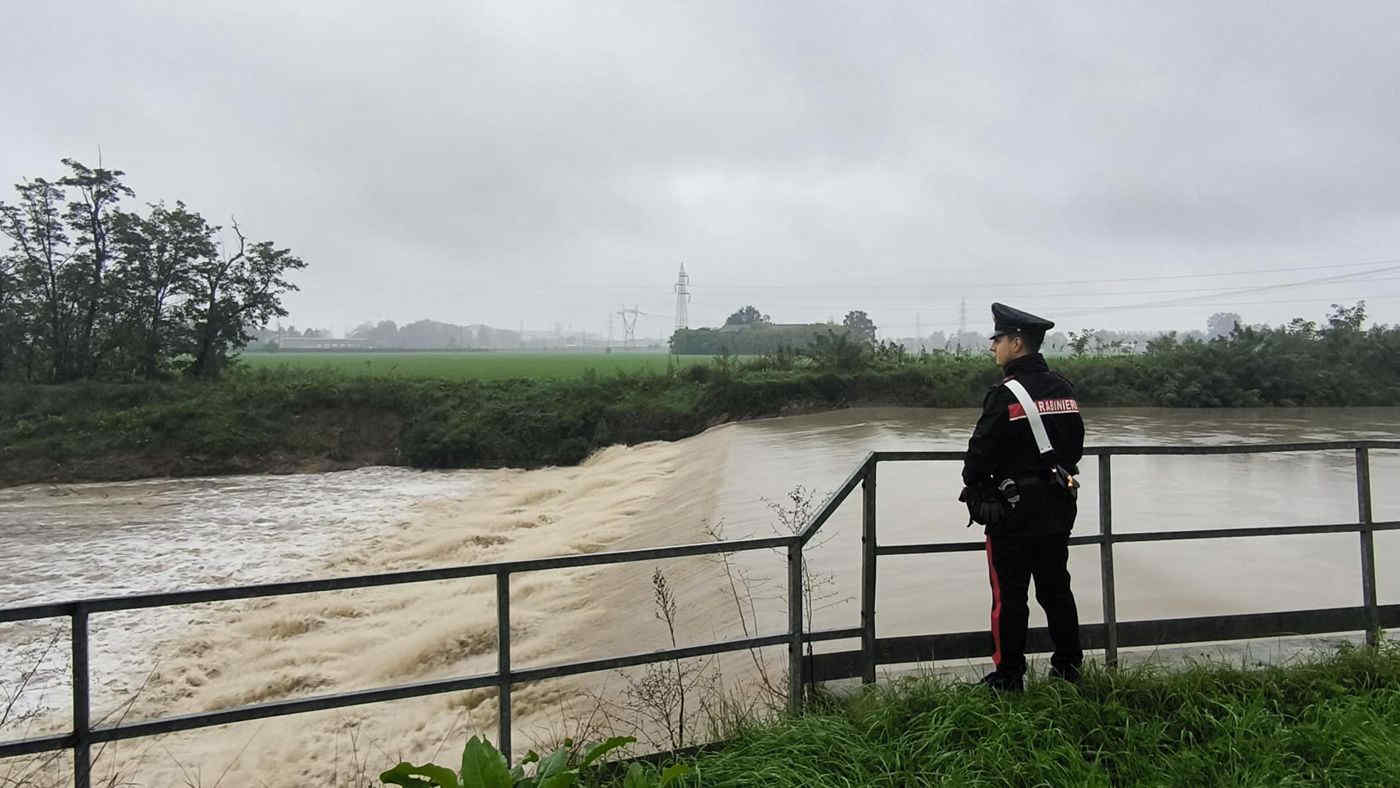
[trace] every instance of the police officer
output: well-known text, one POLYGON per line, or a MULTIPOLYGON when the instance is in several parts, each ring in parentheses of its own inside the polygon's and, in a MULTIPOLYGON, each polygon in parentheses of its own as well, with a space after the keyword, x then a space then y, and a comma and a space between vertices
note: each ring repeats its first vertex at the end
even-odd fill
POLYGON ((992 597, 991 624, 996 669, 981 681, 995 689, 1017 691, 1023 689, 1028 613, 1027 597, 1030 580, 1034 578, 1037 600, 1045 611, 1054 648, 1049 675, 1078 682, 1083 656, 1079 638, 1077 611, 1067 568, 1068 538, 1077 512, 1075 475, 1083 450, 1084 427, 1073 387, 1066 378, 1050 370, 1039 350, 1052 321, 994 302, 991 349, 1006 378, 984 396, 981 415, 970 439, 963 469, 964 496, 993 502, 1002 514, 984 525, 992 597), (1040 414, 1052 451, 1043 454, 1031 427, 1032 418, 1007 382, 1019 381, 1040 414))

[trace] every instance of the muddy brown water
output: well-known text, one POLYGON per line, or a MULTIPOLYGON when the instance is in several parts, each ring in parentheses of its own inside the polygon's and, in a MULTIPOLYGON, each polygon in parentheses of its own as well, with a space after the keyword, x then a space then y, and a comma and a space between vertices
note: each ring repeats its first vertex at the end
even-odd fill
MULTIPOLYGON (((975 413, 969 410, 856 409, 724 426, 684 441, 609 448, 575 469, 431 472, 377 467, 337 473, 23 487, 0 491, 0 607, 75 598, 373 572, 706 540, 717 525, 729 539, 783 531, 775 511, 800 484, 817 507, 870 450, 955 450, 963 448, 975 413)), ((138 719, 308 694, 358 689, 494 669, 495 598, 490 583, 462 581, 94 616, 92 628, 95 715, 138 719)), ((126 744, 107 753, 104 765, 147 785, 182 784, 193 766, 233 784, 287 784, 349 771, 353 762, 375 772, 401 757, 432 757, 469 730, 493 731, 494 695, 481 691, 241 725, 126 744)), ((1350 605, 1360 602, 1358 539, 1345 535, 1121 545, 1115 550, 1119 618, 1151 618, 1350 605)), ((1268 455, 1119 457, 1113 460, 1114 526, 1117 532, 1355 520, 1354 457, 1343 451, 1268 455)), ((693 559, 634 566, 531 573, 512 582, 514 664, 521 666, 633 652, 670 645, 649 607, 650 573, 660 567, 681 599, 681 645, 743 634, 730 587, 717 561, 693 559)), ((1104 408, 1085 411, 1089 444, 1213 444, 1379 438, 1400 436, 1400 409, 1186 410, 1104 408)), ((986 561, 979 553, 880 558, 877 605, 880 636, 977 629, 986 625, 986 561)), ((61 729, 67 724, 66 621, 0 625, 0 685, 11 696, 25 671, 38 666, 0 733, 4 740, 61 729)), ((877 512, 882 543, 977 539, 959 503, 957 463, 882 464, 877 512)), ((860 496, 856 493, 828 524, 808 559, 819 578, 817 628, 851 627, 858 623, 860 496)), ((573 726, 571 699, 617 688, 612 674, 544 682, 516 689, 517 744, 546 739, 573 726)), ((737 555, 731 568, 746 574, 761 632, 783 630, 782 555, 737 555)), ((1371 456, 1375 518, 1400 520, 1400 452, 1377 451, 1371 456)), ((1084 621, 1100 620, 1097 547, 1072 550, 1071 569, 1084 621)), ((1376 535, 1379 600, 1400 602, 1400 534, 1376 535)), ((1078 534, 1097 531, 1095 465, 1089 462, 1078 534)))

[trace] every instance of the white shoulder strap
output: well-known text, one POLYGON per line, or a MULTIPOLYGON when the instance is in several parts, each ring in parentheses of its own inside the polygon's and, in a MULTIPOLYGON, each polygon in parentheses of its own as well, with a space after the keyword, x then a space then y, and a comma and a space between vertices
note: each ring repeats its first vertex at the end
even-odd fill
POLYGON ((1053 448, 1049 440, 1041 415, 1035 402, 1023 385, 1015 379, 1005 381, 1004 385, 1013 393, 1025 412, 1038 447, 1042 455, 1051 452, 1053 448))

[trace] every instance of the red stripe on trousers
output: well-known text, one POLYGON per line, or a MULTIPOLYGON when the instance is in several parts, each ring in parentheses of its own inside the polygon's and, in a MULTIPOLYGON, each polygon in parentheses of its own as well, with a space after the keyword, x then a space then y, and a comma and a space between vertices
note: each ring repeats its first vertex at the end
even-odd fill
POLYGON ((994 653, 992 657, 995 665, 999 668, 1001 660, 1001 642, 1000 631, 1001 597, 998 577, 994 566, 991 539, 986 538, 986 547, 990 584, 992 592, 993 602, 990 617, 991 630, 994 641, 994 653))

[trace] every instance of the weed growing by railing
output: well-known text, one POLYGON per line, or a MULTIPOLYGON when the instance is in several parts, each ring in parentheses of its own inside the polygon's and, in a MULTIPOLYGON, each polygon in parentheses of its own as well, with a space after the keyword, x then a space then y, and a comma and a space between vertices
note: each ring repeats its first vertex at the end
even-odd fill
MULTIPOLYGON (((603 764, 602 759, 607 753, 635 742, 633 737, 614 737, 592 746, 575 762, 572 740, 566 740, 564 746, 543 757, 531 750, 515 768, 508 767, 505 756, 486 740, 473 735, 464 747, 459 771, 430 763, 416 766, 403 762, 381 774, 381 783, 414 788, 568 788, 588 781, 592 784, 603 764)), ((691 772, 690 767, 677 764, 662 770, 642 762, 632 762, 623 774, 622 785, 626 788, 667 788, 691 772)))

